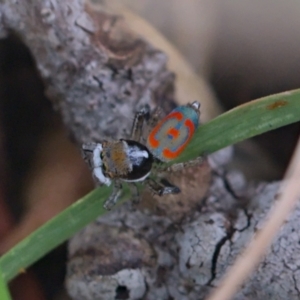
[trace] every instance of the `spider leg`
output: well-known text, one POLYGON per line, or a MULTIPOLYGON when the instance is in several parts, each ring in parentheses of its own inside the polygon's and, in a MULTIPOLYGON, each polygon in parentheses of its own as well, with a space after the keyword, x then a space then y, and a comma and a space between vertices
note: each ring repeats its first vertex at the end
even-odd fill
POLYGON ((150 189, 150 191, 156 195, 162 196, 168 194, 176 194, 180 193, 180 189, 179 188, 175 186, 170 184, 170 183, 166 181, 164 182, 168 184, 166 185, 160 184, 151 178, 147 178, 145 182, 146 186, 150 189))
POLYGON ((93 153, 98 144, 95 143, 84 143, 82 146, 81 153, 82 151, 82 156, 84 160, 89 166, 92 170, 93 166, 93 162, 92 160, 93 156, 93 153))
POLYGON ((173 164, 173 165, 166 168, 160 168, 160 170, 170 172, 174 172, 181 171, 182 169, 196 166, 201 165, 205 159, 201 156, 198 157, 192 160, 182 163, 173 164))
POLYGON ((145 136, 148 136, 153 129, 159 122, 161 119, 163 113, 161 107, 157 106, 151 113, 150 117, 146 120, 147 124, 147 127, 145 131, 145 136))
POLYGON ((131 131, 131 139, 135 141, 140 141, 142 137, 142 132, 144 121, 145 120, 149 119, 150 115, 150 107, 147 105, 145 105, 142 109, 138 111, 135 115, 131 131))
POLYGON ((116 180, 113 183, 113 190, 111 194, 107 200, 105 202, 103 206, 105 209, 109 210, 117 203, 122 191, 122 185, 120 181, 116 180))
POLYGON ((156 126, 159 121, 160 120, 161 120, 162 111, 160 107, 158 106, 157 106, 152 113, 147 123, 150 130, 151 130, 156 126))
POLYGON ((132 201, 134 205, 135 203, 135 205, 139 203, 140 201, 140 196, 138 188, 136 184, 135 183, 131 183, 130 182, 129 187, 131 191, 132 197, 132 201))

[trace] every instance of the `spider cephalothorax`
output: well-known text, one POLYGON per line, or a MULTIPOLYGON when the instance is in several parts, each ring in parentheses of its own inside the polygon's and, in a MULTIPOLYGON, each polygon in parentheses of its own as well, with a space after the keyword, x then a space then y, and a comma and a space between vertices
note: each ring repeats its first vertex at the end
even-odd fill
POLYGON ((130 140, 120 139, 122 140, 108 142, 108 141, 101 143, 103 149, 100 156, 103 162, 103 172, 108 178, 112 179, 119 178, 125 181, 131 182, 132 181, 143 181, 150 173, 152 166, 153 161, 153 157, 147 148, 147 147, 136 141, 130 140))
MULTIPOLYGON (((101 184, 109 185, 114 181, 114 188, 111 195, 104 204, 105 208, 110 209, 117 201, 121 193, 122 186, 121 182, 124 181, 132 184, 133 197, 136 202, 139 198, 137 187, 133 184, 136 182, 145 182, 152 192, 158 195, 175 194, 180 192, 179 188, 172 185, 167 185, 160 183, 149 177, 152 169, 153 162, 167 162, 178 157, 189 142, 198 126, 200 111, 200 104, 196 101, 191 104, 180 106, 175 109, 163 119, 158 122, 156 113, 152 119, 150 116, 150 111, 148 106, 146 106, 136 114, 133 124, 131 135, 131 139, 123 139, 112 141, 103 141, 99 143, 89 143, 82 146, 84 157, 89 163, 96 181, 101 184), (154 125, 147 138, 146 145, 142 144, 144 123, 154 125)), ((187 164, 192 165, 199 162, 198 159, 187 164)), ((179 169, 185 165, 181 164, 179 169)))

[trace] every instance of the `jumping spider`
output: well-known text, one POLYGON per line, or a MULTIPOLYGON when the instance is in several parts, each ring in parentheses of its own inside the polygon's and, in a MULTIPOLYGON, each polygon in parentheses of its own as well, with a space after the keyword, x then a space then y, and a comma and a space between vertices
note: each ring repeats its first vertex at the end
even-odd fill
POLYGON ((193 103, 177 107, 163 119, 159 121, 159 110, 156 110, 151 116, 149 106, 146 106, 136 113, 133 123, 130 139, 124 139, 109 141, 104 140, 99 143, 91 143, 83 144, 82 148, 84 157, 89 164, 92 170, 93 176, 97 183, 104 184, 108 186, 113 182, 113 191, 109 198, 105 201, 104 206, 107 209, 111 209, 117 202, 121 194, 122 188, 122 181, 129 183, 133 196, 133 202, 139 202, 139 194, 138 189, 135 183, 142 182, 155 194, 160 196, 168 194, 176 194, 180 192, 179 188, 170 184, 166 180, 159 183, 149 176, 154 162, 158 163, 157 171, 170 171, 179 170, 187 165, 191 166, 202 162, 200 158, 188 162, 183 164, 175 164, 171 168, 165 169, 159 167, 161 162, 167 162, 177 158, 187 145, 192 137, 199 124, 200 104, 195 100, 193 103), (145 125, 150 128, 150 132, 147 136, 146 146, 144 143, 143 132, 145 125))

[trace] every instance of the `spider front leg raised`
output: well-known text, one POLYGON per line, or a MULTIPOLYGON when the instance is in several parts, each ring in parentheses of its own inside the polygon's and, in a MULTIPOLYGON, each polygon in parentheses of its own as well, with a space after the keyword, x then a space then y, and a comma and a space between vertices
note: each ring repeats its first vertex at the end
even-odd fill
POLYGON ((156 126, 160 119, 162 112, 160 108, 158 106, 150 115, 150 109, 149 105, 145 105, 142 109, 138 111, 135 115, 131 131, 131 139, 143 143, 144 141, 142 140, 144 131, 144 124, 146 123, 147 124, 147 128, 145 131, 148 135, 150 129, 151 131, 154 126, 156 126))
POLYGON ((147 105, 145 105, 141 110, 136 113, 134 119, 131 132, 131 138, 132 140, 140 142, 142 137, 144 121, 146 121, 149 119, 150 115, 150 107, 147 105))

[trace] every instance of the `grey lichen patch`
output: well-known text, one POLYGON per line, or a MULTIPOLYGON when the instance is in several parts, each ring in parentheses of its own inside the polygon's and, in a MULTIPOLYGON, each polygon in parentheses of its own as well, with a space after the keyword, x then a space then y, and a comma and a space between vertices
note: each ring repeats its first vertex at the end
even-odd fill
POLYGON ((101 276, 101 275, 89 277, 88 275, 85 275, 85 280, 81 280, 77 278, 67 282, 69 292, 73 299, 78 300, 86 299, 89 300, 117 299, 128 299, 137 300, 142 298, 146 291, 146 287, 143 273, 138 269, 126 269, 118 272, 112 276, 101 276))
MULTIPOLYGON (((235 299, 299 299, 300 296, 298 288, 299 284, 300 248, 299 220, 300 214, 300 203, 288 219, 284 226, 282 227, 268 252, 256 271, 245 284, 235 299)), ((227 267, 232 264, 236 257, 251 239, 256 231, 262 228, 267 213, 276 200, 276 196, 279 188, 279 183, 263 184, 257 186, 257 192, 252 199, 249 209, 251 216, 250 225, 242 231, 236 231, 231 240, 230 252, 226 251, 221 251, 218 261, 218 266, 217 273, 219 279, 227 267)))
POLYGON ((213 257, 218 241, 220 241, 227 236, 227 232, 226 225, 227 221, 223 214, 214 213, 216 214, 203 214, 198 217, 196 221, 186 224, 183 228, 183 233, 177 233, 177 241, 180 248, 179 253, 179 270, 185 279, 192 278, 194 284, 200 285, 204 285, 208 283, 212 276, 212 265, 213 257))
POLYGON ((56 17, 53 11, 50 7, 45 7, 41 9, 40 13, 42 17, 42 21, 46 24, 50 24, 54 22, 56 17))
POLYGON ((96 270, 93 269, 95 265, 91 264, 90 269, 102 275, 111 275, 125 268, 138 268, 142 266, 153 266, 155 263, 156 257, 155 253, 149 244, 145 240, 135 236, 135 234, 132 230, 109 226, 102 224, 97 224, 95 223, 87 227, 77 235, 77 239, 73 239, 70 243, 69 248, 69 253, 71 261, 74 262, 77 260, 81 261, 81 257, 84 256, 94 261, 98 260, 96 270), (94 236, 94 231, 99 231, 101 234, 94 236), (76 243, 79 239, 80 244, 76 243))
POLYGON ((69 248, 69 252, 70 258, 68 266, 68 276, 66 284, 70 294, 75 299, 115 299, 121 293, 128 294, 129 299, 140 299, 144 294, 146 290, 144 275, 147 269, 156 265, 156 253, 148 243, 144 239, 135 236, 135 234, 132 230, 109 226, 102 224, 94 223, 80 232, 70 243, 69 248))

